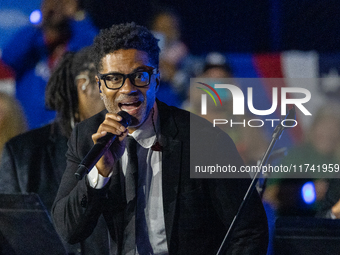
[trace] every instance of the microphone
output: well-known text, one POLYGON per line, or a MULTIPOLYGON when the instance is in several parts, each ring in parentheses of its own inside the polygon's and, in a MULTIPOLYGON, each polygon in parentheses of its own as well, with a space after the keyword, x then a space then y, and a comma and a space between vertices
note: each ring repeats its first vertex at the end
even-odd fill
MULTIPOLYGON (((78 166, 78 168, 75 174, 75 177, 79 180, 81 180, 85 174, 90 172, 91 170, 103 155, 109 148, 117 136, 111 133, 107 133, 106 135, 98 139, 96 144, 94 144, 94 145, 81 162, 78 166)), ((117 113, 122 117, 122 119, 119 123, 123 125, 124 127, 128 127, 131 123, 131 115, 124 111, 121 111, 117 113)))

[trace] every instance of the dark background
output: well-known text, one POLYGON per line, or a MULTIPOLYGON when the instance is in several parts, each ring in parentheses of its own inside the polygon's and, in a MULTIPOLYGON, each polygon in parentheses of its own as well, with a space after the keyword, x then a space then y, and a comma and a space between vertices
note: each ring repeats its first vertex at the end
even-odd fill
POLYGON ((108 27, 114 23, 133 21, 143 25, 148 25, 153 14, 157 7, 161 5, 166 5, 175 9, 182 16, 182 38, 187 44, 193 54, 204 54, 210 51, 252 53, 275 52, 287 50, 315 50, 319 52, 336 52, 340 50, 340 6, 338 0, 256 0, 231 0, 227 1, 215 0, 167 0, 159 1, 153 0, 145 1, 127 0, 123 1, 101 0, 85 0, 85 7, 91 15, 98 27, 103 28, 108 27))

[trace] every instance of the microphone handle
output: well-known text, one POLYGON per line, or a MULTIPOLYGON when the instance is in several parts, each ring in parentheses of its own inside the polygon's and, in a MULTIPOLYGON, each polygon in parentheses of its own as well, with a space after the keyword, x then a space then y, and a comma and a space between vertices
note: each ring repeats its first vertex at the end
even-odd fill
POLYGON ((107 133, 104 137, 99 138, 97 142, 88 153, 81 162, 78 166, 78 168, 75 174, 76 178, 80 181, 84 176, 85 174, 90 172, 91 170, 103 155, 106 152, 113 142, 115 140, 116 136, 111 133, 107 133))

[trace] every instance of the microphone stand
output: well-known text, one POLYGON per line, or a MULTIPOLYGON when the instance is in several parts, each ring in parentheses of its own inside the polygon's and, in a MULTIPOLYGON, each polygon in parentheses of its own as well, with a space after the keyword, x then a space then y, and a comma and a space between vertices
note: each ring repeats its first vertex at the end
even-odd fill
MULTIPOLYGON (((258 167, 258 170, 253 177, 250 185, 238 209, 238 211, 234 217, 232 222, 223 240, 217 253, 219 255, 225 254, 231 239, 233 230, 234 230, 237 223, 239 219, 239 217, 243 211, 246 204, 249 200, 253 192, 256 188, 256 185, 258 180, 258 176, 262 169, 264 164, 265 166, 276 143, 281 137, 283 132, 286 128, 280 122, 275 128, 272 135, 272 139, 263 157, 262 158, 258 167)), ((293 106, 289 111, 284 120, 295 120, 295 109, 293 106)))
MULTIPOLYGON (((264 174, 259 177, 258 178, 257 186, 256 187, 260 196, 261 200, 263 196, 263 194, 266 188, 266 184, 268 177, 271 174, 265 173, 267 174, 264 174)), ((285 147, 272 151, 272 152, 269 158, 268 159, 268 164, 272 164, 270 163, 272 162, 287 155, 287 148, 285 147)), ((259 166, 260 161, 259 159, 258 164, 259 166)))

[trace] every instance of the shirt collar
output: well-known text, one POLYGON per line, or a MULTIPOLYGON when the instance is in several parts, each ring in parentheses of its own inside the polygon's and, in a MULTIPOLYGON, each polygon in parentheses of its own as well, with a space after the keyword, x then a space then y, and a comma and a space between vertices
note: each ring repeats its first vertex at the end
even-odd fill
POLYGON ((159 130, 158 111, 157 104, 155 103, 149 114, 148 118, 147 119, 138 129, 134 131, 131 135, 142 147, 146 148, 150 148, 154 143, 156 139, 156 134, 153 126, 153 122, 154 120, 156 130, 159 130))

